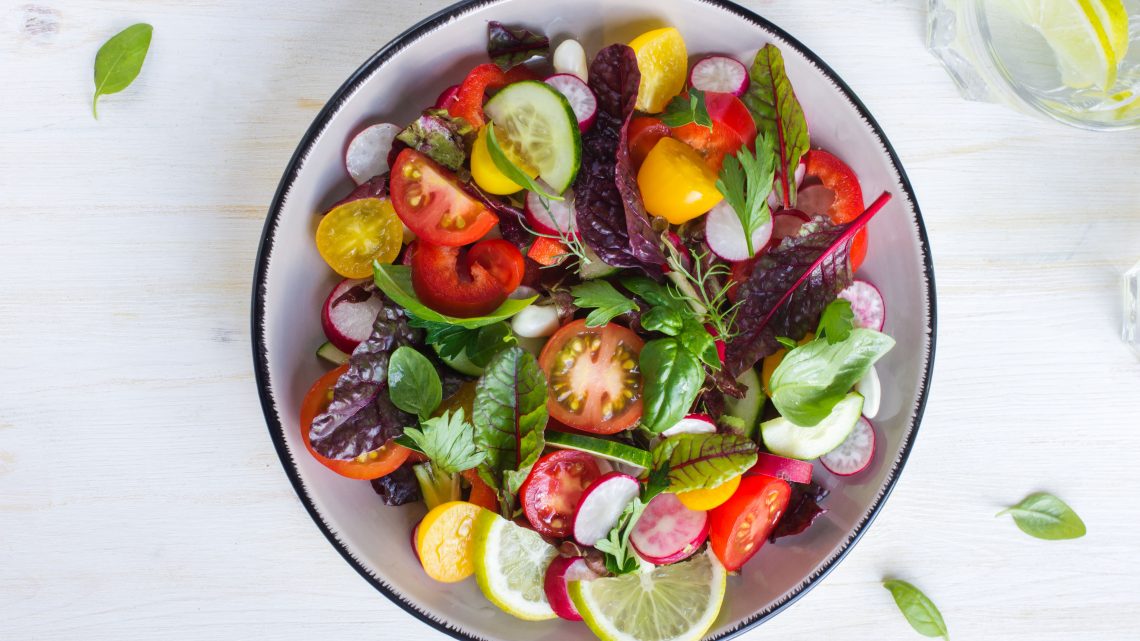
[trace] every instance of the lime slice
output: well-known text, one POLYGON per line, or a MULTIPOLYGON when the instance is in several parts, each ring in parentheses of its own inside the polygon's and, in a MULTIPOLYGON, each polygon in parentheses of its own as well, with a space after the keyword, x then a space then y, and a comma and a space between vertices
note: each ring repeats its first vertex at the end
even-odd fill
POLYGON ((588 436, 552 431, 545 432, 546 444, 553 447, 576 450, 588 453, 604 459, 626 464, 644 469, 648 469, 653 461, 648 451, 622 443, 588 436))
MULTIPOLYGON (((1101 16, 1106 16, 1109 23, 1119 21, 1114 6, 1121 0, 1007 0, 1006 4, 1018 19, 1036 29, 1044 38, 1056 56, 1063 82, 1074 89, 1095 86, 1107 90, 1115 84, 1119 58, 1112 40, 1119 40, 1118 27, 1107 27, 1101 16), (1110 31, 1114 34, 1110 39, 1110 31)), ((1125 13, 1124 39, 1127 39, 1127 17, 1125 13)))
POLYGON ((587 581, 574 581, 569 584, 570 597, 589 628, 603 641, 697 641, 705 635, 720 611, 726 587, 726 571, 710 550, 684 562, 618 576, 587 581))
POLYGON ((1129 46, 1129 19, 1122 0, 1089 0, 1092 8, 1097 15, 1106 32, 1108 40, 1118 62, 1123 61, 1127 54, 1129 46))
POLYGON ((507 613, 524 620, 543 620, 557 618, 545 595, 543 583, 547 567, 557 554, 557 550, 546 542, 535 532, 517 525, 487 510, 483 510, 475 520, 475 543, 474 562, 476 579, 481 590, 488 599, 507 613))

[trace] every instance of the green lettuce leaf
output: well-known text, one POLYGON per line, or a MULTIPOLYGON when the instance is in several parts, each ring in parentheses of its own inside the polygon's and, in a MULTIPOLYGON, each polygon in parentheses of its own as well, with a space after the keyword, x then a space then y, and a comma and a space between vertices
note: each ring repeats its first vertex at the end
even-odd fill
POLYGON ((749 72, 751 82, 743 100, 751 112, 761 135, 774 141, 780 162, 779 179, 777 189, 786 207, 793 207, 795 203, 795 188, 789 188, 789 182, 801 158, 809 149, 809 137, 807 125, 802 108, 796 97, 790 81, 786 74, 783 57, 779 49, 769 43, 759 50, 749 72))
POLYGON ((653 470, 663 469, 667 471, 669 484, 667 490, 674 493, 716 487, 741 474, 756 463, 758 448, 750 438, 735 434, 680 434, 664 439, 653 451, 653 470))
POLYGON ((416 317, 422 320, 461 326, 470 329, 493 324, 511 317, 534 302, 538 296, 523 299, 508 299, 495 310, 486 316, 466 318, 452 317, 433 310, 419 301, 415 294, 411 279, 411 268, 403 265, 382 264, 374 262, 374 279, 377 286, 393 301, 416 317))

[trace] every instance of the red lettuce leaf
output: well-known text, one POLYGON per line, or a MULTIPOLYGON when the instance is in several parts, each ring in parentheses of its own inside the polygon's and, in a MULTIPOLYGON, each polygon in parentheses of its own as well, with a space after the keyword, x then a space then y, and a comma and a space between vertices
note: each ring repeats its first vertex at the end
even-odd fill
POLYGON ((850 223, 843 225, 832 225, 821 217, 804 225, 798 235, 788 238, 757 261, 750 276, 740 286, 738 298, 741 302, 733 324, 734 336, 726 347, 726 369, 734 378, 781 347, 775 337, 784 335, 798 341, 815 328, 823 309, 854 280, 849 259, 850 244, 853 238, 886 203, 891 196, 884 192, 866 211, 850 223))
POLYGON ((497 21, 489 21, 488 26, 488 40, 487 49, 489 57, 501 70, 506 71, 516 66, 537 58, 548 58, 550 54, 550 46, 549 39, 544 35, 533 32, 524 28, 515 28, 509 27, 497 21))
POLYGON ((749 71, 750 85, 742 99, 753 115, 758 130, 764 137, 775 141, 780 164, 777 174, 776 189, 786 208, 794 206, 796 193, 795 188, 789 189, 789 182, 802 156, 809 150, 809 135, 805 116, 787 75, 782 54, 776 46, 769 44, 759 50, 749 71))
POLYGON ((445 109, 429 109, 422 112, 421 116, 397 135, 396 139, 421 152, 440 164, 452 170, 459 170, 466 160, 474 129, 464 118, 451 116, 445 109))
POLYGON ((634 110, 641 76, 633 50, 623 44, 614 44, 598 52, 589 70, 589 85, 598 98, 598 111, 595 125, 582 136, 582 164, 574 189, 578 228, 583 240, 605 263, 617 267, 641 267, 665 263, 653 238, 632 173, 628 150, 623 151, 624 161, 618 157, 624 147, 625 127, 634 110))
POLYGON ((405 463, 394 471, 384 476, 371 481, 372 488, 381 499, 384 504, 390 506, 398 506, 418 501, 422 499, 420 487, 414 472, 412 463, 405 463))
POLYGON ((790 483, 792 491, 786 511, 779 520, 769 536, 769 541, 774 541, 783 537, 801 534, 820 516, 828 511, 819 505, 831 492, 814 482, 808 484, 790 483))

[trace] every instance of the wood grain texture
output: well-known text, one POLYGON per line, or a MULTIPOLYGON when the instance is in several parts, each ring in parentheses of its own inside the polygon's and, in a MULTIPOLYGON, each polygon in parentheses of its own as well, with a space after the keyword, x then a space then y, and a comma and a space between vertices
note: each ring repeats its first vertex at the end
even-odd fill
MULTIPOLYGON (((254 254, 268 203, 294 146, 324 101, 359 63, 398 32, 446 4, 445 0, 222 2, 215 0, 3 0, 0 4, 0 66, 6 77, 0 113, 0 334, 5 340, 0 392, 0 639, 123 641, 170 639, 444 638, 383 599, 352 571, 318 533, 286 481, 265 430, 251 371, 248 313, 254 254), (99 122, 90 116, 91 60, 104 39, 137 20, 156 26, 150 57, 132 88, 101 100, 99 122)), ((1140 257, 1140 132, 1103 135, 1068 129, 995 106, 963 102, 922 44, 924 3, 918 1, 754 0, 744 3, 788 30, 832 65, 877 116, 908 170, 928 225, 935 257, 940 308, 937 359, 930 401, 914 453, 887 507, 856 549, 818 588, 748 638, 916 639, 878 582, 892 575, 918 584, 938 604, 955 639, 1049 641, 1134 639, 1140 623, 1140 496, 1133 457, 1140 448, 1140 362, 1119 342, 1120 274, 1140 257), (1035 490, 1055 491, 1089 524, 1086 539, 1056 543, 1031 540, 993 513, 1035 490)))

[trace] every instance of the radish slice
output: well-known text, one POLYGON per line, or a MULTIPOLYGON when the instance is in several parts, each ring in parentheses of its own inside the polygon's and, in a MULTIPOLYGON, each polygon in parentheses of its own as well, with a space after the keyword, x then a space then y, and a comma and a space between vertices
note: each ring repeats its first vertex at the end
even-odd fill
POLYGON ((716 433, 716 424, 710 416, 703 414, 690 414, 682 419, 672 426, 661 432, 661 437, 668 437, 679 434, 690 433, 716 433))
POLYGON ((647 561, 659 565, 678 562, 692 555, 704 542, 708 535, 710 526, 707 512, 688 509, 673 493, 661 493, 652 499, 644 509, 630 536, 630 542, 637 554, 647 561))
POLYGON ((580 131, 584 132, 591 128, 595 120, 598 106, 595 94, 581 78, 571 73, 560 73, 546 78, 545 83, 553 87, 567 99, 576 117, 580 131))
MULTIPOLYGON (((568 190, 562 201, 542 199, 536 192, 528 192, 525 201, 525 212, 530 223, 539 232, 551 235, 564 235, 577 236, 577 226, 574 208, 574 195, 572 190, 568 190)), ((539 180, 540 185, 546 190, 551 189, 539 180)))
POLYGON ((396 136, 402 130, 397 126, 388 122, 367 127, 351 139, 345 153, 345 166, 350 176, 357 185, 361 184, 388 171, 388 156, 396 136))
POLYGON ((876 369, 873 364, 865 376, 856 383, 855 390, 864 397, 864 402, 862 411, 862 415, 867 418, 875 418, 879 410, 881 399, 881 384, 876 369))
POLYGON ((749 86, 749 78, 747 70, 743 63, 733 58, 721 55, 711 55, 700 60, 693 66, 689 76, 689 83, 691 87, 706 92, 713 92, 730 93, 736 96, 742 96, 749 86))
POLYGON ((550 563, 545 574, 544 583, 544 591, 552 609, 560 618, 579 622, 582 618, 572 601, 568 591, 568 585, 569 581, 592 580, 599 576, 591 570, 582 556, 568 557, 558 556, 550 563))
POLYGON ((574 517, 573 532, 575 540, 582 545, 592 546, 599 540, 606 537, 617 522, 626 506, 631 501, 639 494, 640 486, 635 477, 617 472, 611 472, 596 479, 582 494, 574 517))
POLYGON ((821 457, 820 461, 827 470, 839 476, 850 476, 858 473, 867 468, 873 457, 876 438, 873 426, 866 418, 860 418, 851 434, 835 449, 821 457))
POLYGON ((334 346, 347 354, 351 354, 359 344, 370 336, 377 316, 383 308, 383 301, 371 279, 346 279, 337 285, 328 296, 322 308, 321 317, 322 327, 327 338, 334 346))
POLYGON ((781 479, 786 481, 806 484, 811 483, 813 468, 810 462, 783 457, 769 453, 760 452, 758 456, 757 463, 743 474, 747 476, 763 475, 781 479))
POLYGON ((705 223, 705 231, 706 239, 711 250, 724 260, 735 262, 750 259, 766 246, 772 235, 773 229, 772 218, 752 232, 752 251, 750 252, 745 237, 745 231, 738 215, 727 201, 722 200, 708 213, 705 223))
POLYGON ((856 280, 848 287, 837 295, 850 302, 855 318, 855 323, 859 327, 882 331, 885 324, 885 302, 879 290, 869 282, 862 280, 856 280))
POLYGON ((796 235, 804 223, 810 221, 810 217, 802 211, 795 209, 784 209, 774 215, 772 221, 772 238, 774 242, 779 242, 788 237, 796 235))
POLYGON ((434 105, 434 109, 447 109, 456 102, 457 102, 460 85, 456 84, 444 89, 438 97, 434 105))

